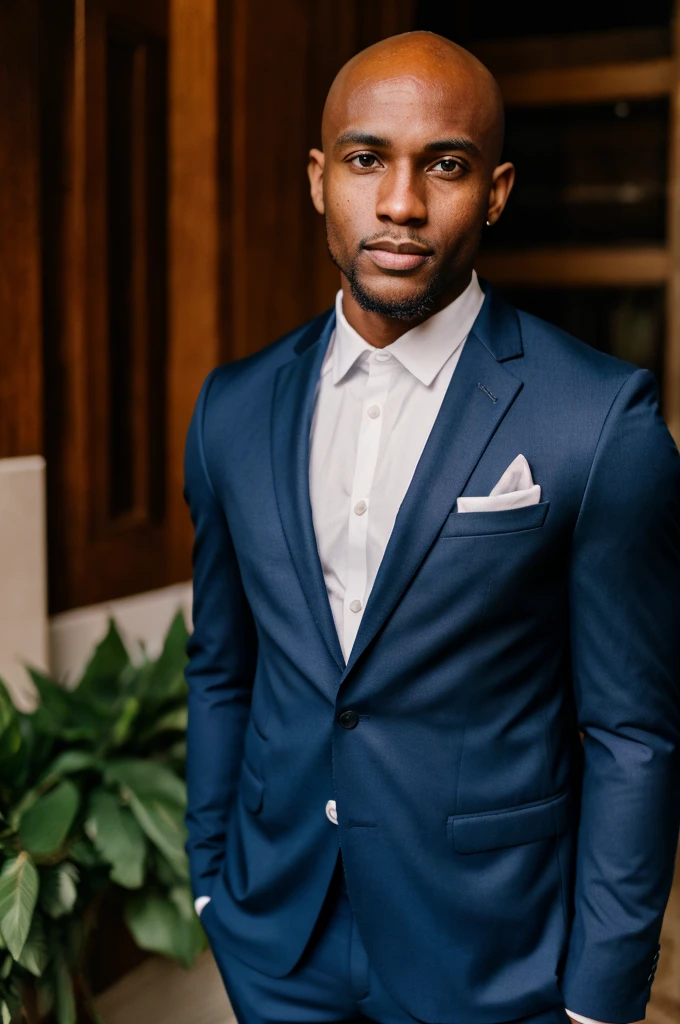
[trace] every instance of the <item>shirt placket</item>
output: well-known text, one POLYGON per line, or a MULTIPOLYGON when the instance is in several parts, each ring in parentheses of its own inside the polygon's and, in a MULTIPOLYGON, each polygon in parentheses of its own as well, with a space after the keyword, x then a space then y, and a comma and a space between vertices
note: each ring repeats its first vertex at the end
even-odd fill
POLYGON ((363 615, 367 584, 367 552, 370 515, 371 493, 376 470, 384 416, 384 409, 389 389, 393 363, 391 354, 377 351, 370 354, 368 361, 368 374, 362 408, 349 512, 346 587, 344 601, 344 625, 343 634, 345 657, 347 661, 363 615))

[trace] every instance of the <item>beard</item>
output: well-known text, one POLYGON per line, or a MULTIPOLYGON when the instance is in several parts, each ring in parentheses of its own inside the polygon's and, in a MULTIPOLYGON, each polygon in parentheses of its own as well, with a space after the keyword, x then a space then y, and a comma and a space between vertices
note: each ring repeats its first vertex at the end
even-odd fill
MULTIPOLYGON (((358 270, 359 259, 364 245, 375 237, 386 238, 385 232, 363 239, 359 245, 355 256, 351 259, 341 257, 334 250, 327 224, 327 232, 326 237, 329 255, 333 263, 347 278, 352 296, 362 310, 405 322, 420 321, 426 319, 432 314, 437 299, 446 288, 448 283, 447 276, 440 266, 431 277, 424 289, 399 299, 383 299, 367 290, 359 281, 358 270)), ((429 244, 411 234, 408 239, 423 244, 429 244)))

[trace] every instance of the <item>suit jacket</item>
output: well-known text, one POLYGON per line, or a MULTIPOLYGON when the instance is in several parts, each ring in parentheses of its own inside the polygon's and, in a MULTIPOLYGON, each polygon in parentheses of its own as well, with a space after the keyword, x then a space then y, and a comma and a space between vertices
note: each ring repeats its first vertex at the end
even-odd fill
POLYGON ((341 847, 350 898, 372 964, 402 1006, 422 1021, 491 1024, 559 1006, 611 1023, 643 1018, 656 965, 662 916, 669 896, 680 823, 680 457, 659 411, 654 374, 598 351, 504 301, 485 283, 485 298, 399 512, 347 665, 335 630, 314 536, 308 485, 309 434, 315 385, 335 321, 332 309, 257 353, 213 370, 201 389, 186 442, 185 491, 195 528, 193 632, 186 675, 189 687, 187 848, 194 894, 212 896, 202 915, 216 960, 232 954, 278 978, 293 970, 311 934, 341 847), (458 495, 486 495, 518 452, 526 456, 542 492, 540 504, 508 510, 458 513, 458 495), (337 799, 338 826, 324 814, 328 797, 337 799))

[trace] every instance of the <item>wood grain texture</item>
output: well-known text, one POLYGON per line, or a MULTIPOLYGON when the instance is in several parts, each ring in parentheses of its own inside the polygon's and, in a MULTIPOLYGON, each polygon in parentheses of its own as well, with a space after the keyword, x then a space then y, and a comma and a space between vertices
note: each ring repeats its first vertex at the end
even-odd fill
POLYGON ((200 387, 210 370, 221 361, 220 291, 229 285, 219 276, 220 233, 218 159, 218 136, 222 129, 218 116, 218 0, 171 0, 169 23, 170 58, 169 149, 170 208, 169 223, 170 253, 169 342, 167 365, 167 459, 167 558, 170 583, 190 577, 192 532, 188 511, 183 499, 183 455, 187 429, 200 387))
MULTIPOLYGON (((52 611, 94 603, 168 583, 165 530, 151 510, 150 483, 152 479, 149 417, 159 380, 150 381, 150 355, 165 322, 164 299, 150 284, 151 271, 162 276, 162 253, 149 234, 152 224, 162 236, 163 228, 150 216, 149 197, 162 183, 149 181, 149 155, 158 143, 152 119, 157 111, 148 102, 154 90, 147 72, 154 66, 162 79, 164 70, 153 63, 151 50, 156 24, 130 2, 101 0, 43 0, 41 8, 43 274, 45 371, 48 384, 45 403, 49 506, 50 606, 52 611), (129 126, 130 162, 113 177, 109 133, 111 109, 110 46, 117 32, 130 39, 132 117, 129 126), (129 187, 130 257, 124 252, 117 258, 124 275, 119 289, 112 278, 111 189, 129 187), (131 505, 118 514, 111 501, 116 482, 112 450, 123 422, 131 429, 131 505), (130 401, 112 387, 112 347, 124 341, 130 350, 130 401), (116 319, 123 310, 122 336, 116 336, 116 319)), ((151 12, 156 19, 161 5, 155 3, 151 12)), ((165 46, 162 34, 152 45, 165 46)))
POLYGON ((36 0, 4 0, 0 9, 0 310, 0 458, 43 453, 42 389, 43 383, 41 318, 39 140, 38 103, 38 10, 36 0))
POLYGON ((664 247, 561 247, 489 252, 478 258, 477 271, 495 284, 510 286, 548 287, 640 287, 666 284, 670 256, 664 247))
POLYGON ((649 99, 667 95, 672 87, 673 66, 670 57, 642 61, 626 61, 590 66, 545 68, 523 72, 516 72, 500 76, 499 83, 507 106, 539 106, 649 99))

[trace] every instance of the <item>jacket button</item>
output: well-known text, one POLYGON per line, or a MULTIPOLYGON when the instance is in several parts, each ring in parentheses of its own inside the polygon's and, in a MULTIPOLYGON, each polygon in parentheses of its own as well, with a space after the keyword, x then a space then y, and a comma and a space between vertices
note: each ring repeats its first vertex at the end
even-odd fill
POLYGON ((355 711, 347 709, 341 713, 338 720, 343 727, 347 729, 354 729, 358 723, 359 717, 355 711))

